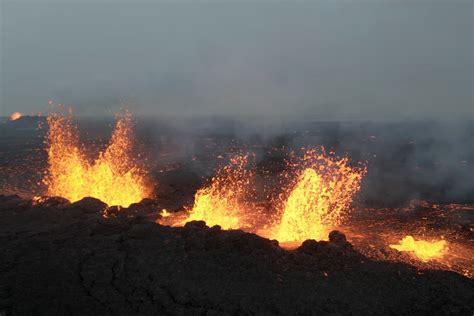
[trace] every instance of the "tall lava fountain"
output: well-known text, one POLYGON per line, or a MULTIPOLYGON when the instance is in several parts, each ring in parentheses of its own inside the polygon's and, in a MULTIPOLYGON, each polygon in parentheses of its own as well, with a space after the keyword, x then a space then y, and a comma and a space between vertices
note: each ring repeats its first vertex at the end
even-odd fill
POLYGON ((61 196, 73 202, 88 196, 97 198, 110 205, 128 206, 132 203, 137 202, 148 196, 150 192, 146 185, 144 172, 132 157, 132 114, 126 113, 118 117, 112 136, 105 150, 99 153, 98 157, 91 162, 86 156, 84 148, 80 145, 77 127, 73 124, 71 115, 65 115, 54 113, 47 118, 49 129, 47 136, 48 171, 43 181, 47 186, 47 194, 51 196, 61 196))

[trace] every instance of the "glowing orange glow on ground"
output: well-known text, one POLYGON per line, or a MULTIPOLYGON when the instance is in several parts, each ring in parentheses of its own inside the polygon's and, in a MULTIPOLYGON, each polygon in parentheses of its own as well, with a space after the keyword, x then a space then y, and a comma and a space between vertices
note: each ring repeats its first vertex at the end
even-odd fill
POLYGON ((198 190, 195 196, 195 202, 185 222, 196 220, 204 220, 208 226, 220 225, 224 229, 233 229, 244 228, 248 225, 247 218, 252 216, 251 212, 252 208, 248 203, 249 186, 252 176, 252 170, 246 167, 249 162, 249 155, 237 155, 231 158, 230 163, 219 170, 216 175, 211 180, 210 184, 198 190))
POLYGON ((48 186, 47 194, 51 196, 58 196, 63 197, 73 202, 89 196, 97 198, 110 205, 128 206, 132 203, 140 201, 144 198, 148 197, 150 192, 145 184, 144 172, 132 158, 132 119, 129 113, 119 116, 110 141, 104 151, 99 153, 98 158, 91 162, 87 159, 84 150, 80 147, 77 128, 72 122, 72 116, 53 113, 47 118, 49 129, 47 137, 49 170, 43 181, 48 186))
POLYGON ((447 251, 447 241, 443 240, 432 241, 420 240, 415 240, 413 236, 407 235, 398 244, 394 244, 390 245, 390 247, 399 251, 410 252, 418 258, 423 261, 428 261, 428 260, 442 257, 447 251))
POLYGON ((12 113, 11 113, 10 117, 10 121, 14 121, 20 119, 22 117, 22 113, 18 112, 14 112, 12 113))
POLYGON ((287 190, 286 199, 281 204, 281 217, 278 223, 271 229, 270 237, 276 239, 280 242, 288 242, 303 241, 307 239, 313 239, 318 240, 327 239, 328 233, 339 225, 345 217, 355 194, 359 191, 361 181, 366 172, 366 167, 350 167, 348 158, 338 158, 332 153, 326 154, 324 150, 319 153, 314 150, 308 150, 300 161, 294 164, 292 168, 297 170, 295 179, 287 190))

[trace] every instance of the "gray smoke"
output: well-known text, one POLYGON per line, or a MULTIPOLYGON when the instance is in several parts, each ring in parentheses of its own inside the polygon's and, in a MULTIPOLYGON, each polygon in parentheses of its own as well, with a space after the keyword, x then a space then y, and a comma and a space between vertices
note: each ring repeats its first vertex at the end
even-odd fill
POLYGON ((5 1, 1 2, 2 69, 1 74, 1 116, 16 110, 28 113, 44 110, 48 100, 73 105, 79 115, 113 114, 123 104, 131 104, 137 114, 149 116, 262 116, 267 119, 292 117, 325 120, 389 120, 473 118, 473 2, 468 0, 362 1, 321 1, 289 3, 230 1, 155 2, 133 1, 119 3, 107 1, 5 1))

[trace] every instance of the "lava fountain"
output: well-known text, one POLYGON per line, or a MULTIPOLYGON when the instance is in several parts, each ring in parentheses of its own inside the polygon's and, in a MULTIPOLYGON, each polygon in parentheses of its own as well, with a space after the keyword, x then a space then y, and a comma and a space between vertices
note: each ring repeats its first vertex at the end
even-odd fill
POLYGON ((307 150, 302 158, 290 164, 290 170, 287 176, 293 178, 285 193, 281 195, 279 204, 281 209, 279 222, 271 229, 270 237, 276 239, 280 242, 300 242, 310 238, 318 240, 327 239, 328 233, 339 225, 345 217, 355 194, 359 191, 361 181, 366 172, 366 165, 350 166, 348 157, 339 158, 331 151, 328 155, 323 148, 320 152, 315 150, 307 150))
POLYGON ((407 235, 398 244, 394 244, 390 245, 390 247, 399 251, 410 252, 418 258, 423 261, 427 261, 433 259, 442 257, 446 253, 447 249, 447 242, 444 240, 429 241, 423 240, 415 240, 413 236, 407 235))
POLYGON ((73 202, 89 196, 99 199, 108 204, 127 207, 132 203, 138 202, 149 196, 150 190, 146 187, 144 172, 132 157, 132 118, 130 113, 126 113, 117 117, 117 121, 109 143, 104 151, 100 152, 97 158, 92 162, 87 159, 84 148, 80 146, 77 127, 72 122, 72 116, 53 113, 47 119, 49 130, 47 135, 48 171, 43 181, 47 186, 47 195, 52 196, 61 196, 73 202))
POLYGON ((231 157, 229 164, 218 170, 216 175, 213 177, 208 185, 198 190, 196 194, 194 204, 185 222, 196 220, 204 220, 208 226, 218 225, 225 229, 242 229, 249 226, 249 220, 252 214, 248 211, 254 209, 249 201, 250 189, 250 184, 252 177, 252 168, 248 168, 250 155, 239 154, 231 157))
POLYGON ((23 116, 22 113, 18 112, 14 112, 12 113, 11 113, 10 117, 10 121, 15 121, 19 119, 23 116))

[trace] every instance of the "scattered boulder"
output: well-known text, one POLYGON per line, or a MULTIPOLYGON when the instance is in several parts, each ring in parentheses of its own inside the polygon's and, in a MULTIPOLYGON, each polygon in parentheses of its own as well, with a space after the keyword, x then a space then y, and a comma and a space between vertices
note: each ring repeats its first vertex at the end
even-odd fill
POLYGON ((329 242, 333 245, 340 247, 347 248, 352 248, 352 245, 347 241, 346 236, 341 232, 336 230, 329 232, 329 242))

